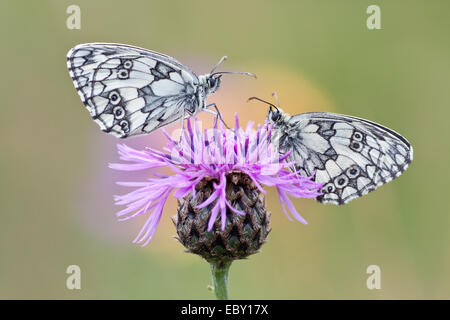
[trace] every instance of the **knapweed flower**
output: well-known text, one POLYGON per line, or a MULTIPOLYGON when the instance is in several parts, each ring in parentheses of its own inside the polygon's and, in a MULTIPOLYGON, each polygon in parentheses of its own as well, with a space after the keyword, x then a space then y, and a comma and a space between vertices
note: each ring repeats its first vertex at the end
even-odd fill
POLYGON ((147 220, 134 242, 146 246, 153 236, 163 213, 164 204, 171 193, 179 200, 178 216, 176 222, 179 240, 192 252, 200 254, 207 259, 212 258, 216 255, 227 255, 241 258, 257 251, 265 239, 269 231, 269 216, 265 210, 263 186, 276 188, 282 208, 291 221, 288 211, 299 221, 306 224, 305 220, 299 215, 289 197, 316 198, 320 193, 321 184, 315 183, 313 179, 288 170, 293 164, 286 161, 288 154, 280 156, 276 147, 271 142, 272 127, 264 126, 253 129, 254 124, 250 121, 245 129, 239 127, 237 115, 235 129, 226 129, 222 126, 201 130, 199 122, 195 119, 193 124, 188 120, 179 142, 175 141, 165 132, 168 142, 162 152, 151 148, 136 150, 123 144, 118 145, 119 158, 126 163, 109 164, 112 169, 128 171, 143 170, 166 167, 174 174, 167 176, 159 175, 140 182, 118 182, 119 185, 135 188, 131 193, 114 197, 116 204, 127 207, 116 214, 122 220, 127 220, 150 212, 147 220), (217 244, 227 252, 214 251, 217 244), (230 240, 235 236, 235 244, 230 240))

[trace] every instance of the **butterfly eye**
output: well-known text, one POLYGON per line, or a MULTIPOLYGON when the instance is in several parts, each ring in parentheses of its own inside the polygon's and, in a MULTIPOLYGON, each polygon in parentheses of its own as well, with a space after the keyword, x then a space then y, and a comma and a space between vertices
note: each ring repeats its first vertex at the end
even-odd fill
POLYGON ((216 79, 215 79, 211 77, 211 78, 208 79, 208 85, 211 89, 212 88, 214 87, 216 83, 216 79))
POLYGON ((278 111, 273 111, 271 117, 272 121, 274 121, 274 122, 279 120, 280 116, 280 112, 278 111))

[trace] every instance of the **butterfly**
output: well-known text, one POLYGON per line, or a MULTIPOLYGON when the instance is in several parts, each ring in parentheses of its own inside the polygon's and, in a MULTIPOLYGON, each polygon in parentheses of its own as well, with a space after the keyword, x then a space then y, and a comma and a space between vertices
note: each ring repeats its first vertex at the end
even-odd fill
POLYGON ((319 202, 341 205, 366 194, 376 189, 380 186, 394 179, 407 169, 413 158, 413 149, 407 139, 393 130, 371 121, 351 116, 325 112, 318 112, 304 113, 292 116, 282 111, 277 98, 278 107, 271 103, 252 96, 249 100, 255 99, 271 105, 266 120, 267 124, 273 126, 271 140, 278 148, 281 155, 291 151, 286 161, 296 163, 290 170, 299 172, 304 176, 314 176, 314 181, 323 184, 321 191, 322 195, 316 197, 319 202))
POLYGON ((208 74, 197 76, 194 72, 173 58, 163 54, 124 44, 96 43, 78 44, 67 53, 67 66, 71 77, 78 93, 93 119, 103 131, 120 138, 125 138, 149 133, 180 119, 183 126, 185 118, 193 116, 200 111, 212 113, 222 119, 219 110, 214 103, 206 105, 205 100, 220 88, 222 74, 243 74, 256 77, 253 73, 241 72, 213 72, 228 57, 224 56, 208 74), (208 109, 214 107, 216 111, 208 109))

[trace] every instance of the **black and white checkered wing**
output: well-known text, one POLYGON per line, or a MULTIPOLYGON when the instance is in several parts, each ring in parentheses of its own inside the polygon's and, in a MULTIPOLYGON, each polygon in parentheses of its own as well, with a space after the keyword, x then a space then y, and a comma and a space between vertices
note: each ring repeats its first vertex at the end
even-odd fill
POLYGON ((100 126, 102 130, 121 138, 149 133, 156 129, 183 117, 185 108, 192 111, 197 108, 195 93, 198 83, 198 77, 185 66, 168 56, 147 50, 127 45, 98 43, 79 44, 69 51, 67 57, 67 65, 76 89, 95 122, 100 126))
POLYGON ((413 150, 411 145, 404 137, 390 129, 370 121, 353 117, 330 113, 304 113, 290 118, 287 122, 287 131, 281 136, 280 145, 280 150, 293 150, 289 160, 296 161, 296 169, 309 176, 315 173, 315 182, 324 183, 322 190, 323 194, 316 199, 322 203, 345 204, 351 200, 359 197, 394 179, 407 169, 413 158, 413 150))

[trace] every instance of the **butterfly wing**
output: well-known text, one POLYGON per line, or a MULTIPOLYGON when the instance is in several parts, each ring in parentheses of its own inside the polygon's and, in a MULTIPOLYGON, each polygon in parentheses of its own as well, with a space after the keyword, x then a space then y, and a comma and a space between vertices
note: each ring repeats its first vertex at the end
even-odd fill
POLYGON ((171 57, 162 54, 131 46, 118 44, 94 43, 89 43, 76 46, 69 51, 67 57, 67 65, 76 89, 95 122, 100 126, 102 130, 121 138, 149 133, 182 117, 186 109, 192 112, 198 107, 195 94, 198 83, 198 78, 192 71, 171 57))
POLYGON ((316 199, 323 203, 344 204, 369 192, 399 176, 402 172, 406 170, 413 157, 413 149, 409 143, 404 137, 390 129, 370 121, 354 117, 330 113, 304 113, 290 118, 287 122, 279 142, 280 151, 292 150, 289 160, 296 162, 295 169, 308 176, 315 173, 315 182, 324 183, 322 190, 323 194, 316 199))

